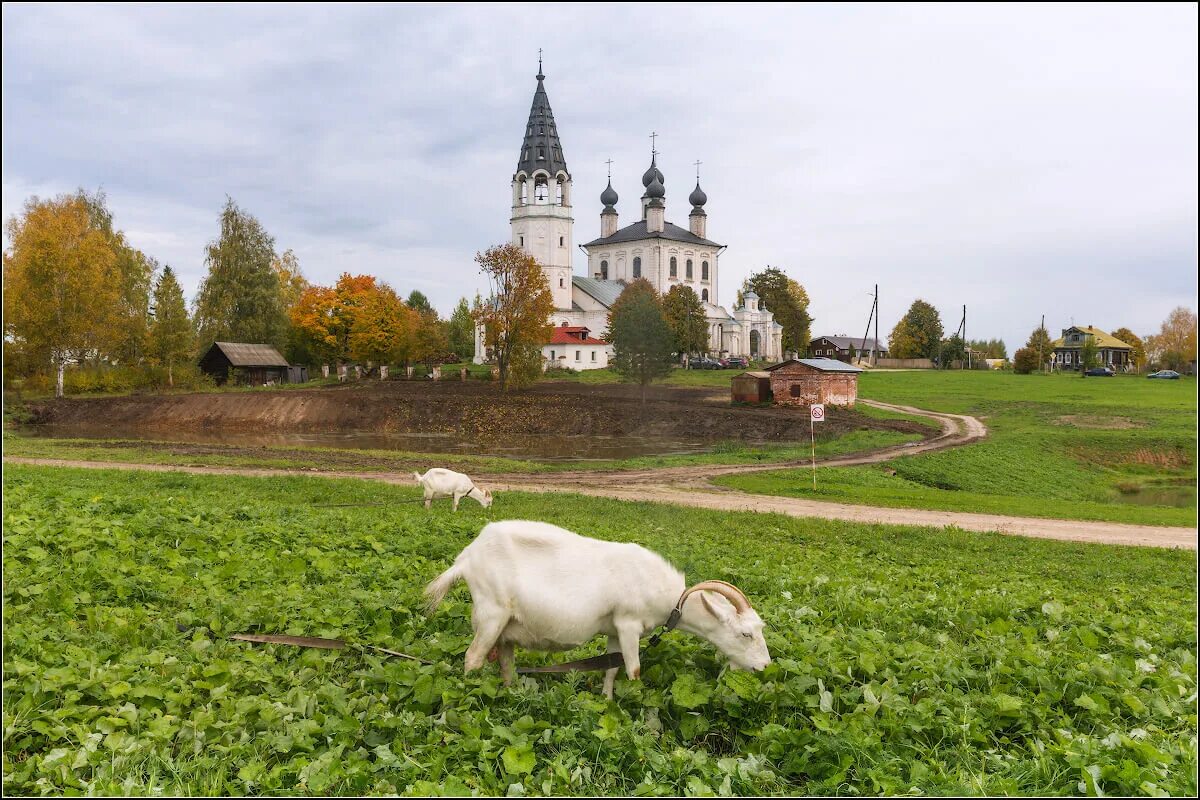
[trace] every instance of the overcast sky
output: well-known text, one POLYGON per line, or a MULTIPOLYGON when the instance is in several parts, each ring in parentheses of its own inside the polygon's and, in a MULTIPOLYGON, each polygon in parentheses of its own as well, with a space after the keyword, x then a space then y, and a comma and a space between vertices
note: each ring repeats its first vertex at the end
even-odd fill
POLYGON ((3 214, 6 221, 31 196, 103 187, 117 223, 136 246, 177 270, 190 299, 204 273, 203 253, 227 194, 260 219, 282 249, 294 249, 309 280, 331 284, 341 272, 376 274, 404 294, 419 288, 444 313, 483 286, 472 255, 509 237, 510 185, 534 89, 538 47, 545 49, 546 86, 573 179, 577 243, 597 237, 606 159, 611 157, 623 224, 635 220, 652 130, 657 131, 669 220, 685 226, 697 158, 708 199, 709 237, 729 246, 721 258, 721 303, 730 308, 744 276, 769 264, 780 267, 808 288, 815 334, 863 335, 875 282, 879 284, 883 336, 918 296, 934 303, 952 331, 966 303, 971 338, 1004 337, 1012 354, 1044 314, 1052 332, 1073 323, 1151 333, 1176 304, 1195 308, 1197 196, 1197 11, 1195 5, 947 6, 596 5, 592 6, 38 6, 3 6, 3 214))

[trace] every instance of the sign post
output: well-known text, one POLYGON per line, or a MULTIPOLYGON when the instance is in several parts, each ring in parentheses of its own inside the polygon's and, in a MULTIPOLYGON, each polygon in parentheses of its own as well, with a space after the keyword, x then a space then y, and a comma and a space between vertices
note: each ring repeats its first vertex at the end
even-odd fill
POLYGON ((815 445, 815 423, 824 421, 825 415, 824 404, 820 403, 813 403, 810 407, 810 441, 812 452, 813 487, 815 492, 817 487, 816 480, 815 445))

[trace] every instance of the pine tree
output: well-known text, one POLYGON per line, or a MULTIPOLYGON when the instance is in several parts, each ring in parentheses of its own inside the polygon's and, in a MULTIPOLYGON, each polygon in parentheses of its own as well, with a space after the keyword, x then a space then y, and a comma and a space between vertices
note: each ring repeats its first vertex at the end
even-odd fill
POLYGON ((153 320, 150 327, 148 342, 149 355, 156 363, 167 366, 168 386, 173 386, 173 366, 188 359, 192 351, 194 333, 187 312, 182 289, 170 267, 166 265, 154 286, 153 297, 153 320))
POLYGON ((271 265, 275 259, 274 240, 255 217, 244 211, 229 197, 220 217, 220 235, 206 247, 206 261, 209 271, 200 288, 196 303, 196 322, 201 353, 215 341, 226 341, 269 344, 282 349, 287 339, 287 321, 281 302, 280 281, 271 265))
POLYGON ((613 347, 612 367, 627 381, 640 383, 641 388, 641 402, 645 402, 646 388, 651 381, 668 375, 674 362, 672 354, 673 337, 659 297, 645 278, 634 281, 627 286, 610 309, 608 320, 608 339, 613 347))

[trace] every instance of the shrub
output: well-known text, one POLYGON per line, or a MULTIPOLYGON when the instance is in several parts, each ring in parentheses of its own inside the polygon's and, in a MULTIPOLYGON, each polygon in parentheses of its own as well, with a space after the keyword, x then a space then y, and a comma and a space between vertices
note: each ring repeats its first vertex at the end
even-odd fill
POLYGON ((1039 367, 1037 352, 1029 348, 1021 348, 1014 353, 1012 361, 1012 366, 1015 373, 1020 374, 1029 374, 1035 371, 1039 367))

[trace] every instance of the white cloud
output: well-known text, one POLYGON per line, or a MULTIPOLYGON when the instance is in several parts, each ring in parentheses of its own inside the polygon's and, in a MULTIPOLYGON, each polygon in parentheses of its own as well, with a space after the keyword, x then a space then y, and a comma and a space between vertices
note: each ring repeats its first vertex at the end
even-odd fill
POLYGON ((119 224, 139 247, 177 268, 189 293, 203 276, 203 252, 227 193, 261 219, 282 248, 293 247, 310 279, 331 283, 341 271, 374 273, 404 293, 420 288, 445 312, 480 285, 473 253, 507 238, 510 179, 533 91, 536 49, 546 48, 547 87, 575 183, 576 241, 596 236, 606 158, 612 158, 623 220, 635 214, 651 129, 658 131, 670 219, 684 222, 695 159, 701 159, 712 237, 730 246, 722 258, 722 302, 731 303, 741 278, 769 263, 782 267, 808 287, 818 332, 861 334, 873 283, 880 283, 883 333, 918 295, 936 304, 952 329, 965 302, 972 336, 1003 337, 1014 350, 1044 312, 1051 330, 1076 322, 1148 332, 1177 304, 1194 302, 1196 291, 1196 6, 750 6, 607 5, 579 7, 527 6, 5 6, 3 10, 3 214, 15 214, 29 195, 103 186, 119 224))

